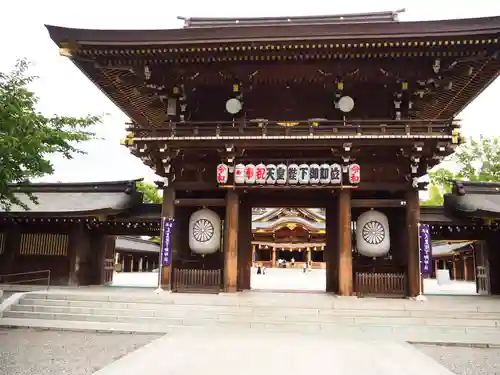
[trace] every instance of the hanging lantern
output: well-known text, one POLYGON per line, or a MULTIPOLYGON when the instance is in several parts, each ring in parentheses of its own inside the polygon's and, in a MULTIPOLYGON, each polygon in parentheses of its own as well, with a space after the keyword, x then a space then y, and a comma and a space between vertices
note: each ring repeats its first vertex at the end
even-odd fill
POLYGON ((330 183, 333 184, 342 184, 342 169, 340 165, 335 163, 330 166, 330 183))
POLYGON ((217 167, 217 174, 216 176, 218 185, 219 184, 226 184, 228 180, 229 173, 229 169, 227 165, 225 164, 219 164, 217 167))
POLYGON ((207 209, 201 209, 192 214, 189 220, 189 247, 194 253, 202 255, 212 254, 219 250, 221 241, 221 221, 219 216, 214 211, 207 209))
POLYGON ((320 183, 323 184, 329 184, 331 179, 330 174, 330 165, 325 163, 320 165, 320 183))
POLYGON ((261 164, 256 165, 255 170, 255 179, 257 184, 263 184, 266 182, 267 172, 266 166, 264 164, 260 163, 261 164))
POLYGON ((245 181, 245 165, 243 164, 237 164, 234 168, 234 180, 235 184, 243 184, 245 181))
POLYGON ((293 164, 293 163, 288 166, 288 183, 291 184, 297 184, 299 179, 299 168, 297 164, 293 164))
POLYGON ((317 164, 311 164, 309 167, 309 183, 312 184, 318 184, 320 181, 320 166, 317 164))
POLYGON ((272 164, 268 164, 266 167, 267 173, 266 179, 266 183, 271 185, 276 183, 277 179, 277 169, 276 165, 272 164))
POLYGON ((308 184, 310 180, 310 169, 309 165, 305 164, 300 164, 298 168, 298 180, 299 184, 308 184))
POLYGON ((390 249, 390 242, 389 223, 386 215, 378 211, 371 210, 365 212, 359 216, 356 222, 356 244, 358 252, 362 255, 369 257, 381 257, 386 255, 390 249))
POLYGON ((348 170, 349 182, 352 184, 356 184, 360 183, 360 168, 359 164, 350 164, 348 170))
POLYGON ((254 184, 256 179, 255 166, 256 165, 251 164, 247 164, 245 167, 245 183, 250 184, 254 184))
POLYGON ((279 164, 277 165, 276 178, 276 183, 282 185, 287 183, 288 171, 287 166, 284 164, 279 164))

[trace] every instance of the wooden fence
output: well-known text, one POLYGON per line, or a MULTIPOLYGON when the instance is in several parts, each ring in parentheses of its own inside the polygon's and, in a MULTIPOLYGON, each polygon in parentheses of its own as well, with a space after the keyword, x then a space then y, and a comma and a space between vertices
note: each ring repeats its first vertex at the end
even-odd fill
POLYGON ((355 272, 355 290, 358 297, 371 296, 381 296, 402 297, 406 297, 406 275, 403 273, 391 273, 369 272, 355 272))
POLYGON ((173 273, 172 290, 175 292, 190 292, 213 293, 219 293, 221 290, 222 274, 222 270, 218 269, 205 270, 201 269, 188 269, 174 268, 173 273))

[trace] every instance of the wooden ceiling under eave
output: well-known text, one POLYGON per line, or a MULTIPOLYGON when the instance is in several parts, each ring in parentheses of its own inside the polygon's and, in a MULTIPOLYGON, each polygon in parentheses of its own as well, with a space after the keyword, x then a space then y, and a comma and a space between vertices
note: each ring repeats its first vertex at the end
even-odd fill
MULTIPOLYGON (((151 88, 152 83, 145 79, 144 66, 159 67, 165 74, 152 86, 167 86, 176 84, 181 77, 167 72, 181 72, 185 77, 201 71, 207 74, 214 65, 236 70, 247 64, 278 64, 282 66, 292 64, 329 64, 333 61, 353 66, 369 59, 372 66, 382 69, 389 63, 399 59, 403 68, 407 61, 418 61, 422 63, 421 72, 432 71, 432 61, 440 58, 444 79, 437 86, 432 82, 424 82, 426 96, 415 99, 416 113, 414 119, 449 119, 454 117, 498 76, 500 69, 499 51, 500 17, 478 19, 423 22, 398 22, 386 24, 372 24, 314 25, 310 27, 227 27, 222 30, 212 29, 189 29, 146 31, 77 30, 47 26, 52 38, 61 48, 68 48, 73 61, 108 97, 132 119, 143 127, 161 127, 165 121, 165 106, 159 98, 158 92, 151 88)), ((422 78, 415 77, 418 82, 422 83, 422 78)))

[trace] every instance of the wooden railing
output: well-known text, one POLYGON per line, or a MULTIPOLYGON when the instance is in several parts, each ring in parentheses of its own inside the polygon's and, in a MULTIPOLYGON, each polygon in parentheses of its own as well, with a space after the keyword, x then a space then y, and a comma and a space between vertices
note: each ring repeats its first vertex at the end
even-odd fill
POLYGON ((391 273, 369 272, 355 272, 355 289, 357 297, 372 296, 381 296, 406 297, 406 275, 403 273, 391 273))
POLYGON ((172 291, 177 292, 194 292, 217 293, 221 292, 222 270, 218 269, 205 270, 201 269, 184 269, 174 268, 173 270, 172 291))
POLYGON ((235 122, 212 122, 208 121, 200 122, 168 122, 161 128, 139 128, 131 126, 127 129, 134 133, 137 140, 150 138, 175 137, 208 137, 231 136, 267 136, 331 136, 362 135, 366 136, 375 135, 399 135, 403 136, 418 135, 452 135, 452 129, 459 126, 449 121, 437 120, 368 120, 336 121, 316 119, 288 122, 272 121, 261 119, 243 120, 235 122))

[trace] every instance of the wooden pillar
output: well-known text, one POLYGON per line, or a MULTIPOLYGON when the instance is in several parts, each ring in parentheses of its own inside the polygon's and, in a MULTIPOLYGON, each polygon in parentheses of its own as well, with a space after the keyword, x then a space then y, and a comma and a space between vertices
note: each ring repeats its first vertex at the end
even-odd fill
POLYGON ((308 247, 306 249, 306 260, 308 267, 311 262, 311 249, 312 248, 308 247))
POLYGON ((255 250, 255 245, 252 245, 252 212, 251 203, 243 201, 239 206, 237 215, 238 221, 236 224, 238 228, 237 239, 238 246, 237 247, 237 262, 238 266, 237 275, 237 284, 238 290, 249 290, 251 287, 250 283, 251 281, 251 268, 253 264, 253 253, 255 250))
POLYGON ((351 227, 351 190, 347 189, 342 189, 339 194, 338 221, 338 237, 339 259, 339 294, 342 296, 351 296, 353 293, 353 279, 352 256, 351 227))
POLYGON ((224 235, 224 292, 237 292, 237 276, 238 264, 237 260, 238 246, 238 226, 239 202, 238 193, 234 190, 228 190, 226 196, 226 209, 224 235))
POLYGON ((277 260, 276 257, 276 248, 273 246, 271 249, 272 254, 271 255, 272 267, 276 267, 277 260))
POLYGON ((89 272, 92 268, 92 264, 90 264, 89 259, 91 243, 91 238, 89 233, 84 226, 83 223, 74 223, 69 231, 68 248, 69 268, 68 285, 72 286, 81 285, 90 285, 89 272))
POLYGON ((407 245, 406 243, 407 255, 407 270, 408 288, 407 292, 409 297, 416 297, 419 293, 420 280, 419 259, 419 234, 418 225, 420 218, 420 211, 418 190, 411 190, 406 193, 406 222, 407 228, 406 232, 407 245))
MULTIPOLYGON (((167 290, 171 290, 172 284, 173 260, 177 250, 176 247, 177 243, 174 243, 175 234, 178 230, 178 224, 174 222, 172 229, 172 237, 171 235, 172 244, 171 248, 172 252, 172 263, 167 267, 163 267, 162 264, 158 264, 158 268, 161 273, 160 277, 162 289, 167 290)), ((174 187, 169 184, 169 186, 165 186, 163 190, 162 213, 161 211, 162 218, 175 218, 175 191, 174 187)), ((163 235, 163 228, 161 228, 160 237, 163 235)))
POLYGON ((323 254, 323 262, 325 263, 326 281, 326 292, 338 294, 339 292, 339 251, 338 232, 339 234, 338 221, 339 217, 338 212, 338 202, 333 196, 332 198, 325 207, 326 213, 326 245, 323 254))

